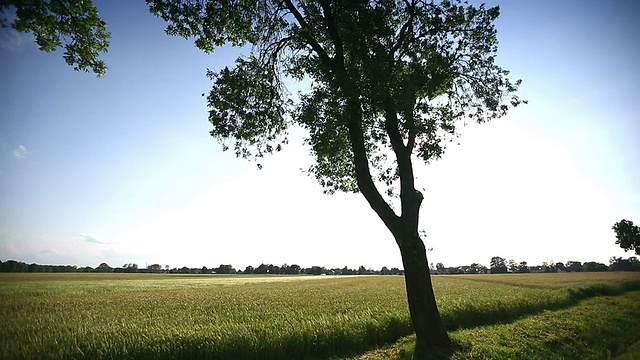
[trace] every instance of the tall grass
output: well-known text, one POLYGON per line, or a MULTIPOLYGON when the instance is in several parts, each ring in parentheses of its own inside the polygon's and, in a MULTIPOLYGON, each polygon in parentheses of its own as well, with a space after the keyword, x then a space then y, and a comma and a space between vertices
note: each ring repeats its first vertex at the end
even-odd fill
MULTIPOLYGON (((210 358, 239 359, 324 358, 353 354, 378 345, 391 342, 411 333, 403 278, 396 276, 326 277, 167 276, 151 274, 132 276, 51 275, 25 274, 0 276, 0 358, 96 358, 111 359, 134 358, 210 358)), ((640 276, 636 274, 608 274, 604 276, 562 274, 566 277, 533 274, 526 276, 451 276, 434 278, 434 285, 443 318, 450 329, 470 327, 483 324, 509 321, 524 315, 569 306, 579 299, 606 292, 617 292, 640 286, 640 276)))

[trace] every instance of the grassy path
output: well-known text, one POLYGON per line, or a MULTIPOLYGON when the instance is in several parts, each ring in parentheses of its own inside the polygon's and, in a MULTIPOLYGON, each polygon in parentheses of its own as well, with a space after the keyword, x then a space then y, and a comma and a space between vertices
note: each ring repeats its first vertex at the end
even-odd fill
MULTIPOLYGON (((600 296, 583 300, 571 307, 559 310, 547 311, 505 324, 491 325, 455 331, 451 334, 457 348, 450 354, 437 354, 436 359, 597 359, 636 359, 640 351, 640 291, 633 291, 614 296, 600 296)), ((401 340, 393 346, 384 350, 379 350, 363 355, 360 359, 374 360, 389 359, 411 359, 413 340, 411 336, 401 340)))

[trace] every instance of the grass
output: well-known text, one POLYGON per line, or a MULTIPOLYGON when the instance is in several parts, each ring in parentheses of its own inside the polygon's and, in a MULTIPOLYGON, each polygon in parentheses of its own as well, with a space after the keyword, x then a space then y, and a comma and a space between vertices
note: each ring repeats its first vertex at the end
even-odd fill
MULTIPOLYGON (((0 274, 0 358, 15 359, 38 358, 91 358, 114 359, 152 358, 163 359, 184 358, 264 359, 299 358, 315 359, 350 356, 393 342, 412 333, 406 301, 403 278, 398 276, 331 277, 327 276, 190 276, 147 274, 0 274)), ((434 285, 443 318, 449 329, 459 334, 508 325, 531 318, 569 309, 585 299, 616 295, 632 289, 640 289, 640 273, 590 273, 586 274, 559 274, 438 276, 434 278, 434 285)), ((474 342, 465 343, 463 336, 459 341, 460 346, 474 349, 474 342)))
MULTIPOLYGON (((640 342, 636 342, 640 337, 640 291, 634 291, 614 297, 601 296, 584 300, 569 308, 552 311, 548 311, 509 323, 459 330, 450 334, 455 344, 454 349, 451 353, 434 354, 434 359, 462 360, 467 359, 532 359, 550 360, 557 359, 609 359, 613 356, 620 356, 615 359, 638 359, 640 352, 640 342)), ((359 358, 370 360, 411 359, 414 336, 408 336, 391 347, 364 355, 359 358)))

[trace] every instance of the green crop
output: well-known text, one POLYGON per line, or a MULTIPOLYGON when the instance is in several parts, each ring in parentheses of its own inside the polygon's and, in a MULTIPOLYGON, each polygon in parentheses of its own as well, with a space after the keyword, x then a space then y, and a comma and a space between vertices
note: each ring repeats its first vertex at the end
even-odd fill
MULTIPOLYGON (((52 359, 85 358, 121 359, 126 358, 181 358, 248 359, 321 358, 352 355, 396 340, 412 332, 402 276, 206 276, 182 276, 147 274, 1 274, 0 279, 0 358, 47 358, 52 359)), ((526 315, 569 306, 581 299, 600 294, 611 294, 632 288, 640 288, 640 275, 617 273, 594 274, 557 274, 445 276, 434 276, 434 285, 443 318, 450 329, 504 322, 526 315)))

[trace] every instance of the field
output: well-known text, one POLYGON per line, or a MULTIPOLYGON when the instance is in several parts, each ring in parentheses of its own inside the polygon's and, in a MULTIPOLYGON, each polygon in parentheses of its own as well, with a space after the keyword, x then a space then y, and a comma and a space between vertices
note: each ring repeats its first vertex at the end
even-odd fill
MULTIPOLYGON (((404 289, 404 279, 399 276, 287 276, 112 274, 0 274, 0 358, 15 359, 47 358, 52 359, 85 358, 122 359, 157 358, 270 359, 301 358, 314 359, 377 356, 365 352, 391 344, 412 333, 404 289)), ((484 358, 473 351, 505 357, 500 347, 505 345, 505 339, 494 339, 496 345, 484 350, 472 341, 477 335, 489 340, 497 333, 514 331, 503 327, 533 321, 521 326, 536 333, 550 329, 534 330, 538 317, 545 316, 558 320, 571 317, 562 313, 578 307, 595 309, 590 321, 606 321, 596 316, 606 310, 617 311, 610 301, 607 307, 599 308, 606 299, 614 299, 630 312, 634 307, 626 304, 640 302, 640 277, 639 273, 570 273, 558 274, 435 276, 434 287, 443 318, 460 347, 457 357, 484 358)), ((603 350, 615 355, 640 339, 640 324, 635 331, 624 330, 625 336, 617 336, 616 341, 603 350)), ((381 353, 383 357, 405 357, 407 352, 400 341, 398 347, 381 353)), ((632 312, 627 317, 640 315, 632 312)))

